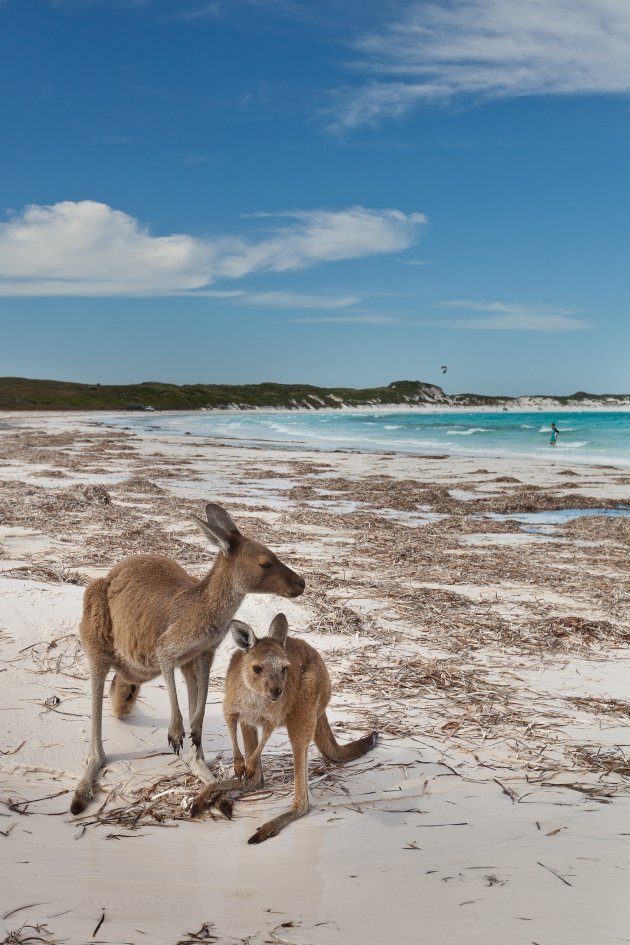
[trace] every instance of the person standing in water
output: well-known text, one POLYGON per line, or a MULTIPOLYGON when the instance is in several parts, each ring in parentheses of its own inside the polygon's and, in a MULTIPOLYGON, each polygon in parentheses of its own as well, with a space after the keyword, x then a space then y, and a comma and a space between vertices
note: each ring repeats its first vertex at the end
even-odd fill
POLYGON ((557 441, 557 438, 560 432, 555 422, 552 422, 551 426, 550 445, 555 446, 557 441))

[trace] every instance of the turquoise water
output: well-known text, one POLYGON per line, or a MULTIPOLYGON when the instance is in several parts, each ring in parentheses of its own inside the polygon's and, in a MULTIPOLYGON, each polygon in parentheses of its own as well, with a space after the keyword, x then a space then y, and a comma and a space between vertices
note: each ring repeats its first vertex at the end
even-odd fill
POLYGON ((630 412, 586 412, 556 413, 539 411, 528 413, 503 412, 491 413, 468 412, 464 413, 369 412, 331 411, 293 412, 270 411, 248 413, 199 412, 180 414, 132 414, 127 417, 107 418, 106 422, 129 428, 179 436, 189 434, 278 446, 291 445, 297 448, 348 449, 421 453, 443 453, 480 456, 515 455, 566 461, 630 466, 630 412), (556 447, 548 445, 551 421, 557 422, 560 433, 556 447))

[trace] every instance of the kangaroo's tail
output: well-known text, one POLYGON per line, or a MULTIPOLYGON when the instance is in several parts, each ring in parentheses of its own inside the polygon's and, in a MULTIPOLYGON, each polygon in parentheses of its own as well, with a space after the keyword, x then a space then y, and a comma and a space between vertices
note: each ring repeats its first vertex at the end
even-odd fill
POLYGON ((327 759, 337 762, 343 762, 353 760, 360 757, 376 746, 378 736, 376 731, 368 735, 341 746, 336 740, 329 723, 325 711, 318 717, 314 738, 316 746, 327 759))

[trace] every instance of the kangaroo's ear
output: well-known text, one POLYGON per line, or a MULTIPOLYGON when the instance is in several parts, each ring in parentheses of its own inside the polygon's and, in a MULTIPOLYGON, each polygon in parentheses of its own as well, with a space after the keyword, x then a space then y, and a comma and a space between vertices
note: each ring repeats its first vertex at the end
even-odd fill
POLYGON ((287 636, 289 631, 289 627, 287 619, 283 613, 278 613, 273 619, 269 627, 268 636, 279 642, 283 646, 285 645, 287 636))
POLYGON ((211 543, 226 553, 232 548, 239 533, 238 529, 227 512, 222 507, 211 503, 206 505, 206 511, 207 523, 195 515, 191 517, 211 543))
POLYGON ((251 626, 239 620, 232 620, 229 625, 234 641, 239 648, 247 651, 253 648, 257 644, 258 640, 251 626))

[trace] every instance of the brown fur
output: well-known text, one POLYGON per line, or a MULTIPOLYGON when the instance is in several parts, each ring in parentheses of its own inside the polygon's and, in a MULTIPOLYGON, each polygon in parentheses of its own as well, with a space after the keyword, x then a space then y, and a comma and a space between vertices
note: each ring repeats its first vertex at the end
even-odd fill
POLYGON ((90 665, 92 685, 92 740, 86 771, 73 797, 71 812, 81 813, 91 796, 93 781, 104 761, 101 734, 102 701, 105 678, 112 667, 116 671, 109 693, 113 714, 120 719, 130 714, 138 697, 140 684, 163 674, 171 703, 171 720, 167 740, 178 753, 183 744, 184 730, 174 682, 174 668, 180 667, 187 683, 193 754, 190 767, 205 781, 213 780, 202 759, 201 740, 209 673, 215 652, 227 632, 229 622, 247 593, 268 593, 293 598, 304 592, 304 580, 281 562, 267 547, 242 535, 224 510, 211 504, 206 507, 207 522, 194 518, 211 542, 221 549, 209 574, 197 581, 175 562, 160 556, 145 555, 130 558, 114 566, 106 577, 94 581, 86 588, 80 634, 90 665))
POLYGON ((221 793, 238 788, 244 776, 247 780, 245 790, 257 789, 263 782, 261 755, 268 738, 277 727, 286 725, 294 756, 294 797, 292 809, 259 827, 248 843, 259 843, 279 833, 284 826, 308 812, 307 757, 309 745, 313 741, 326 758, 338 762, 357 759, 376 745, 376 732, 345 745, 337 743, 325 712, 331 697, 330 678, 323 659, 315 649, 303 640, 287 637, 288 627, 285 615, 279 613, 272 623, 267 637, 258 641, 251 628, 239 621, 232 621, 232 632, 240 649, 233 654, 226 677, 224 713, 232 740, 236 780, 230 780, 207 786, 194 801, 191 812, 193 817, 209 804, 222 800, 221 793), (237 726, 240 722, 246 755, 244 759, 238 744, 237 726), (258 739, 258 728, 263 732, 258 739))

